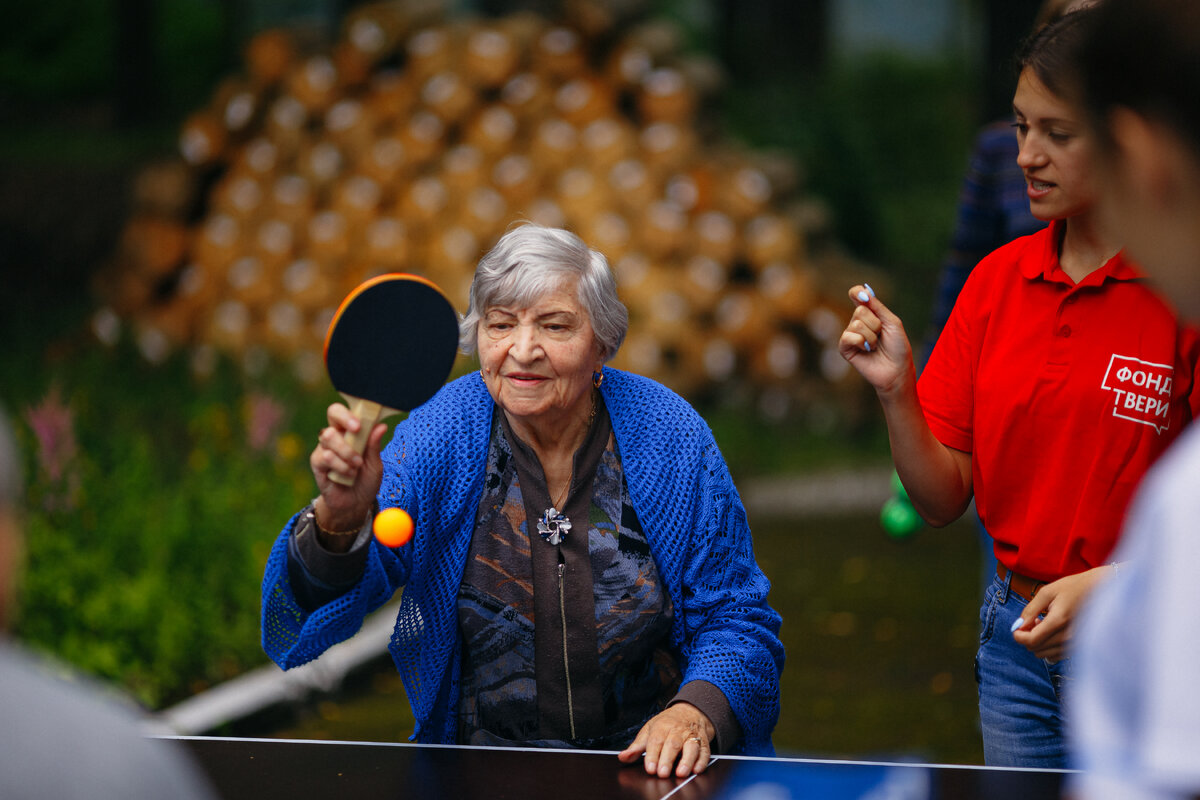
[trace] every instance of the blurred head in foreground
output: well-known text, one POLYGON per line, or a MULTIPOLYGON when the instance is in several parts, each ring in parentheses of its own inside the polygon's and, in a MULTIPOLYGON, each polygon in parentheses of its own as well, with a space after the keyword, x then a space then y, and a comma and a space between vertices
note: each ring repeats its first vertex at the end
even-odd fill
POLYGON ((1080 101, 1086 110, 1102 152, 1101 212, 1131 253, 1187 319, 1200 319, 1200 54, 1200 5, 1193 0, 1106 0, 1097 6, 1093 26, 1079 54, 1080 101))

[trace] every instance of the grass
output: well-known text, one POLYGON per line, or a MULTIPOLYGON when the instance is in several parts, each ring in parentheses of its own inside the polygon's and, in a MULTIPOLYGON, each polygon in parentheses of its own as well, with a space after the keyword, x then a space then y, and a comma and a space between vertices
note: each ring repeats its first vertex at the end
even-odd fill
POLYGON ((946 531, 925 531, 910 540, 898 543, 883 536, 873 518, 813 518, 786 525, 758 526, 755 545, 763 568, 773 580, 773 601, 785 617, 782 637, 790 655, 783 679, 784 709, 776 735, 777 748, 788 753, 833 757, 901 757, 955 763, 981 763, 972 663, 978 631, 978 549, 969 524, 961 523, 946 531))

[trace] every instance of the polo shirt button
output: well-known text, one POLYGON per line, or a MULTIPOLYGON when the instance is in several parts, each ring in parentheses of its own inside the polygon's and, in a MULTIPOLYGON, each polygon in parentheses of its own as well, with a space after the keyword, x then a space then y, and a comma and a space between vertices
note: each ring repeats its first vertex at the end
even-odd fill
POLYGON ((1070 325, 1064 325, 1058 330, 1058 335, 1065 338, 1070 336, 1072 332, 1070 325))

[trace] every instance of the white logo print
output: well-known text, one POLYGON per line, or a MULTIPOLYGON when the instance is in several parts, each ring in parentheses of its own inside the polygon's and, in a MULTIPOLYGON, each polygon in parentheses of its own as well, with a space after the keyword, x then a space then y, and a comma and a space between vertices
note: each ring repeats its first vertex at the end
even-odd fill
POLYGON ((1113 412, 1114 416, 1154 427, 1159 434, 1168 429, 1170 404, 1173 382, 1173 365, 1157 364, 1130 357, 1113 354, 1102 382, 1102 388, 1114 392, 1115 398, 1113 412))

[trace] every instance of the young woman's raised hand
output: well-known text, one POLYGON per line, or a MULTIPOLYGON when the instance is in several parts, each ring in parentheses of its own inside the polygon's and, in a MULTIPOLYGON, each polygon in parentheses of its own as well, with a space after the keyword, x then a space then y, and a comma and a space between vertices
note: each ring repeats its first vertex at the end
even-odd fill
POLYGON ((855 310, 839 341, 839 352, 878 392, 887 393, 896 388, 897 384, 909 379, 913 372, 911 347, 901 320, 882 303, 867 284, 853 286, 849 291, 850 298, 855 305, 855 310))

